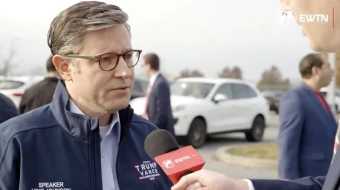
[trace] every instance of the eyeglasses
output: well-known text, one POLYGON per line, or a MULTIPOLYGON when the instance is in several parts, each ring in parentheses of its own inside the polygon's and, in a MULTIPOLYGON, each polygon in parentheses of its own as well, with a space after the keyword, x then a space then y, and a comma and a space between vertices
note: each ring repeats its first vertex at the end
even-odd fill
POLYGON ((104 71, 109 71, 114 70, 117 66, 119 62, 121 55, 129 68, 136 66, 140 58, 140 56, 142 52, 142 50, 131 50, 123 54, 109 53, 104 54, 95 56, 88 56, 84 55, 72 54, 66 55, 66 57, 75 58, 88 59, 93 60, 99 63, 100 68, 104 71))

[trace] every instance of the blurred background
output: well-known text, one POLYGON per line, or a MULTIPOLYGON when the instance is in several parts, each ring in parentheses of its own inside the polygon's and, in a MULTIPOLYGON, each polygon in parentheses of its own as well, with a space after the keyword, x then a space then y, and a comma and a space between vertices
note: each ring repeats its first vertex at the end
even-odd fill
MULTIPOLYGON (((260 91, 258 95, 266 99, 266 105, 269 112, 267 121, 268 126, 260 143, 276 141, 278 128, 278 119, 277 115, 280 98, 289 89, 299 84, 301 80, 298 70, 298 63, 304 55, 312 52, 309 47, 307 39, 301 35, 301 29, 292 20, 286 20, 283 26, 280 22, 279 1, 267 0, 256 1, 248 0, 214 0, 210 1, 198 0, 114 0, 106 0, 105 2, 118 5, 130 15, 129 23, 132 29, 132 42, 134 48, 142 49, 143 53, 156 52, 161 58, 161 70, 171 84, 183 78, 203 78, 207 80, 228 79, 238 79, 254 86, 255 90, 260 91)), ((45 62, 50 53, 47 43, 47 33, 50 24, 54 17, 62 10, 79 1, 71 0, 61 0, 57 2, 32 0, 28 1, 3 1, 0 10, 0 83, 0 92, 12 99, 15 104, 19 105, 23 93, 29 86, 43 79, 46 73, 45 68, 45 62)), ((236 166, 216 160, 214 156, 216 150, 223 146, 231 146, 258 143, 245 141, 243 133, 217 135, 210 137, 199 150, 207 162, 206 167, 236 177, 263 177, 274 178, 278 175, 276 170, 267 170, 236 166)), ((136 65, 136 83, 132 99, 145 97, 148 81, 140 65, 136 65)), ((272 154, 268 159, 278 159, 275 155, 276 149, 275 145, 266 147, 270 150, 258 150, 262 154, 272 154)), ((337 88, 335 92, 336 110, 340 108, 340 92, 337 88)), ((340 87, 340 76, 336 74, 336 85, 340 87)), ((321 91, 327 96, 327 87, 321 91)), ((333 69, 340 70, 340 66, 333 69)))

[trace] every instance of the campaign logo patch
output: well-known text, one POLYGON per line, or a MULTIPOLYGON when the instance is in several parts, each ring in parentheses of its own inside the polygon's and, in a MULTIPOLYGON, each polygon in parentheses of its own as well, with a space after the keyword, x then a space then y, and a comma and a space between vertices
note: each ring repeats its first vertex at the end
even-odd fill
POLYGON ((132 170, 133 170, 138 181, 141 182, 152 180, 154 180, 157 178, 161 177, 159 172, 160 168, 158 166, 156 162, 152 161, 143 161, 142 163, 134 164, 132 164, 132 170))

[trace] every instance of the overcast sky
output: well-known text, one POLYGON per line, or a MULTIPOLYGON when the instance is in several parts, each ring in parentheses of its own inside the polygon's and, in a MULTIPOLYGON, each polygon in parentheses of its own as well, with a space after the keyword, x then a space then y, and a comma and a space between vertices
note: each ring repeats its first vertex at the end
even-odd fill
MULTIPOLYGON (((289 77, 294 80, 299 79, 298 63, 302 56, 313 51, 308 46, 308 41, 301 33, 301 28, 295 24, 289 24, 283 28, 278 26, 278 20, 279 0, 181 0, 108 0, 104 2, 115 4, 119 6, 128 13, 130 18, 129 22, 132 28, 133 44, 134 48, 142 49, 144 53, 155 52, 160 55, 162 62, 162 70, 174 75, 184 68, 199 69, 208 77, 216 77, 218 72, 224 67, 237 65, 242 68, 245 78, 249 80, 258 80, 263 70, 274 64, 280 68, 284 76, 289 77)), ((18 38, 18 40, 12 40, 13 47, 18 51, 13 61, 21 66, 16 67, 16 72, 26 73, 38 66, 43 65, 50 52, 47 45, 47 32, 51 21, 59 12, 78 1, 72 0, 45 1, 39 0, 19 0, 17 1, 3 1, 0 7, 0 64, 8 56, 11 39, 18 38)), ((141 74, 141 67, 137 66, 136 72, 141 74)))

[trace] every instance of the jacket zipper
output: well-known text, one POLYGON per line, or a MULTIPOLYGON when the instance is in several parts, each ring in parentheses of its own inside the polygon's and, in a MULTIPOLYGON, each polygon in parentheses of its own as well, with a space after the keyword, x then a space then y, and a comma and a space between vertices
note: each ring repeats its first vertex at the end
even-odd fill
POLYGON ((92 190, 96 190, 96 174, 95 165, 96 161, 95 156, 96 151, 95 138, 94 132, 91 131, 91 125, 88 126, 88 131, 90 135, 89 134, 90 146, 90 170, 91 170, 90 174, 92 174, 91 176, 91 180, 92 190))
MULTIPOLYGON (((120 162, 119 155, 119 149, 118 147, 116 162, 115 168, 117 180, 117 185, 120 190, 120 183, 119 185, 120 181, 120 175, 118 175, 117 168, 118 163, 120 162)), ((118 146, 119 148, 119 145, 118 146)))

